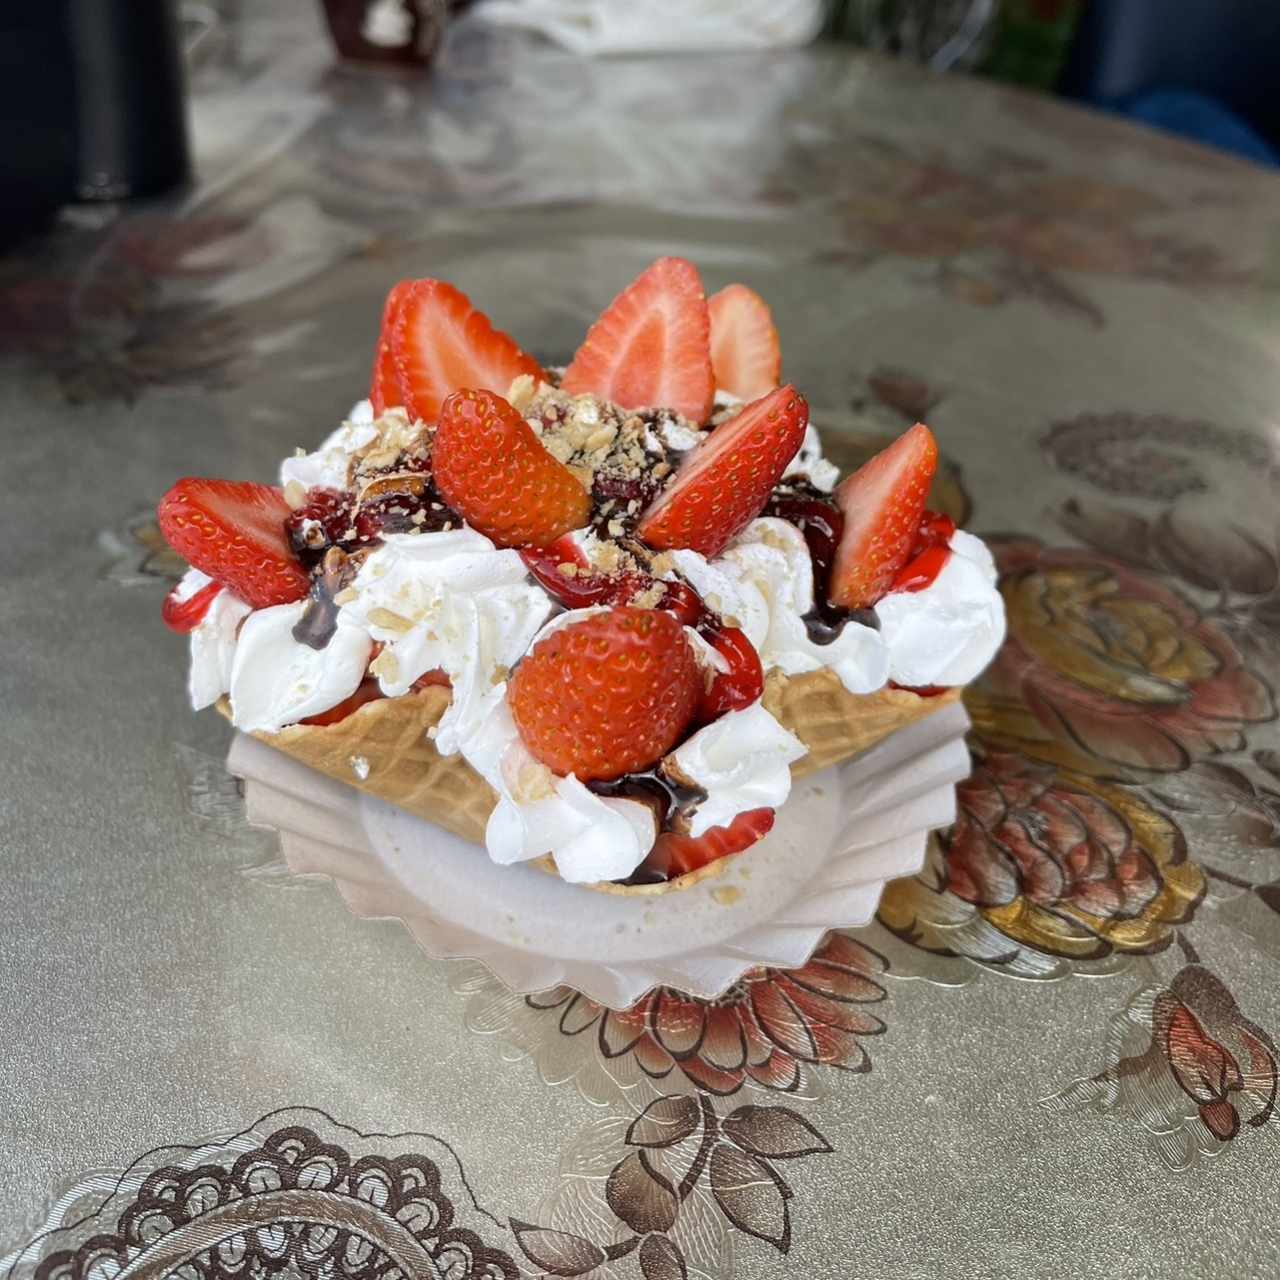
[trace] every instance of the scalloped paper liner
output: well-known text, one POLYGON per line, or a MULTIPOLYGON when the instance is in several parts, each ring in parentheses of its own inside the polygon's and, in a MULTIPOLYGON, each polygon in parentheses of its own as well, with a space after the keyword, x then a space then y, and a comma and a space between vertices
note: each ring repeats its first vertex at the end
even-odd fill
MULTIPOLYGON (((484 845, 486 823, 498 796, 460 755, 441 757, 428 735, 449 706, 449 689, 430 685, 419 692, 367 702, 343 720, 330 726, 292 725, 272 734, 257 732, 254 737, 327 776, 393 804, 477 844, 484 845)), ((789 677, 775 671, 767 678, 763 702, 767 709, 808 747, 808 753, 791 767, 796 779, 865 751, 898 730, 957 701, 959 689, 926 699, 909 691, 886 688, 869 695, 849 694, 834 672, 826 669, 789 677)), ((682 890, 720 874, 726 860, 722 859, 660 884, 626 885, 604 882, 586 887, 617 895, 654 897, 682 890)), ((553 859, 548 855, 533 862, 543 871, 558 875, 553 859)), ((230 704, 224 696, 217 708, 230 719, 230 704)))
POLYGON ((864 925, 873 917, 886 879, 918 873, 924 861, 928 831, 954 821, 955 783, 969 772, 964 708, 951 701, 853 759, 798 779, 769 836, 741 854, 721 860, 714 875, 663 897, 594 893, 524 865, 495 865, 474 844, 368 794, 361 794, 251 737, 235 735, 227 767, 244 780, 249 821, 276 829, 284 857, 292 872, 330 877, 349 909, 360 918, 399 919, 424 951, 436 958, 477 958, 514 992, 529 994, 564 983, 613 1008, 626 1008, 653 986, 666 985, 707 999, 720 995, 749 969, 763 965, 791 968, 804 964, 829 929, 864 925))

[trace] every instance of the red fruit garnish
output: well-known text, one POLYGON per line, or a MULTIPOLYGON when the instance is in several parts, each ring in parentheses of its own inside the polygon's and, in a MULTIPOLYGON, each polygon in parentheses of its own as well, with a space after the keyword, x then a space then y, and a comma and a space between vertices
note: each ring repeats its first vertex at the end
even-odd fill
POLYGON ((690 548, 712 558, 751 520, 760 514, 773 490, 802 443, 808 418, 808 405, 789 383, 748 405, 706 437, 642 517, 636 529, 639 537, 657 549, 690 548))
POLYGON ((487 390, 464 390, 451 395, 442 408, 433 448, 436 485, 448 504, 474 528, 503 547, 546 546, 572 530, 584 526, 590 518, 590 497, 574 475, 544 448, 520 413, 499 395, 487 390))
POLYGON ((646 869, 661 873, 672 879, 698 869, 725 856, 741 852, 756 843, 770 831, 775 822, 775 811, 769 807, 739 813, 728 827, 713 827, 698 837, 670 832, 660 834, 645 862, 646 869))
POLYGON ((764 673, 758 653, 744 632, 735 627, 717 626, 702 629, 701 634, 728 662, 730 671, 717 673, 701 700, 698 711, 699 720, 707 723, 728 712, 742 709, 760 699, 764 688, 764 673))
POLYGON ((441 667, 426 672, 415 680, 412 685, 413 690, 419 690, 429 687, 451 687, 451 679, 441 667))
POLYGON ((950 557, 950 548, 944 544, 935 544, 928 547, 910 560, 898 573, 894 579, 891 590, 896 591, 917 592, 931 585, 945 566, 950 557))
POLYGON ((705 423, 711 412, 715 388, 710 355, 710 321, 703 286, 696 268, 683 258, 665 257, 658 259, 617 296, 591 328, 562 379, 561 387, 572 394, 593 393, 628 409, 669 408, 697 424, 705 423))
POLYGON ((169 629, 179 634, 188 634, 202 621, 214 598, 224 588, 217 582, 210 582, 185 600, 178 600, 176 584, 166 596, 161 606, 162 621, 169 629))
POLYGON ((938 459, 936 441, 927 426, 918 423, 840 484, 836 496, 846 521, 831 576, 830 597, 833 603, 847 609, 871 608, 890 588, 911 554, 938 459))
POLYGON ((157 517, 161 533, 172 548, 192 565, 227 588, 256 609, 296 601, 308 595, 310 579, 288 545, 283 525, 291 510, 279 488, 253 483, 187 477, 177 482, 158 504, 157 517))
POLYGON ((364 704, 385 697, 375 679, 365 678, 354 693, 328 710, 297 722, 305 725, 322 727, 339 723, 364 704))
POLYGON ((691 720, 703 686, 693 651, 678 620, 666 611, 617 607, 556 630, 538 642, 516 669, 507 694, 513 717, 528 751, 558 775, 575 774, 581 781, 606 781, 651 767, 676 744, 691 720))
POLYGON ((708 298, 711 358, 716 387, 744 400, 752 400, 766 394, 780 384, 781 356, 778 337, 768 306, 760 296, 745 285, 734 283, 708 298))
POLYGON ((396 286, 404 290, 390 319, 390 346, 404 405, 412 417, 429 423, 437 421, 444 399, 462 388, 483 389, 505 395, 515 377, 529 373, 537 382, 547 377, 538 362, 524 352, 509 335, 495 329, 485 315, 473 307, 467 296, 450 284, 428 278, 396 286))
POLYGON ((943 513, 926 510, 921 516, 912 550, 913 555, 918 554, 930 546, 937 545, 948 545, 956 531, 956 523, 951 517, 943 513))
POLYGON ((404 399, 399 372, 391 344, 391 334, 405 300, 413 285, 414 281, 401 281, 391 288, 385 301, 375 355, 371 381, 370 398, 375 414, 380 416, 389 408, 403 404, 404 399))
POLYGON ((308 563, 321 557, 328 548, 341 542, 351 525, 351 513, 348 496, 337 490, 323 487, 313 487, 307 491, 304 504, 287 515, 284 522, 284 530, 291 548, 298 557, 308 563))

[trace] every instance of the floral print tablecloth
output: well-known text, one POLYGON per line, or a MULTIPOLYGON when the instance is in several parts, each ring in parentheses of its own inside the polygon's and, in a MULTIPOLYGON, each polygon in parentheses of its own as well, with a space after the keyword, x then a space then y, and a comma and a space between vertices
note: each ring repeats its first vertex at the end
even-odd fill
POLYGON ((832 47, 762 57, 589 63, 465 19, 426 79, 338 71, 308 6, 261 4, 218 26, 193 70, 198 186, 159 207, 72 212, 45 241, 0 259, 5 513, 5 889, 0 905, 0 1275, 52 1277, 699 1276, 1271 1276, 1280 1272, 1275 1212, 1280 954, 1280 528, 1280 184, 1272 173, 993 85, 936 77, 832 47), (175 474, 268 475, 280 455, 325 433, 363 389, 380 295, 404 274, 454 278, 543 358, 562 359, 602 301, 660 251, 695 257, 712 286, 746 278, 774 303, 789 376, 807 391, 836 460, 849 464, 924 415, 948 454, 935 500, 992 542, 1009 615, 1009 641, 968 697, 974 770, 919 876, 889 885, 873 926, 831 936, 800 971, 757 970, 712 1003, 660 989, 624 1013, 563 989, 517 998, 473 962, 429 962, 397 927, 349 917, 329 885, 290 878, 222 769, 226 727, 185 711, 181 653, 155 618, 165 584, 179 572, 147 513, 175 474))

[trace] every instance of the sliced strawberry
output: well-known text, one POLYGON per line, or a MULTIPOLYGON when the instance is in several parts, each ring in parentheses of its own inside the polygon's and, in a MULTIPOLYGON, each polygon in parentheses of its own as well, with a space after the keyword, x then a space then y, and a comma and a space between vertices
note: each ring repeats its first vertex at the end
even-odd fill
POLYGON ((162 620, 169 629, 179 634, 188 634, 202 621, 215 597, 224 588, 217 582, 210 582, 184 600, 177 597, 178 586, 173 587, 163 601, 161 610, 162 620))
POLYGON ((691 721, 702 687, 702 677, 680 621, 664 610, 615 607, 562 627, 540 640, 515 670, 507 695, 513 718, 528 751, 558 775, 574 774, 581 781, 608 780, 651 767, 675 745, 691 721))
POLYGON ((445 398, 463 388, 489 390, 505 396, 516 377, 526 373, 538 381, 547 377, 537 361, 523 351, 509 335, 495 329, 485 315, 475 308, 465 294, 451 285, 431 278, 404 283, 390 325, 390 346, 404 405, 412 416, 430 423, 436 421, 445 398))
POLYGON ((384 697, 377 681, 366 677, 353 693, 330 709, 299 721, 299 723, 311 726, 326 727, 344 720, 361 706, 367 703, 384 697))
POLYGON ((646 869, 663 874, 672 879, 696 870, 725 856, 741 852, 759 841, 773 828, 776 812, 770 808, 760 808, 739 814, 728 827, 714 827, 697 837, 670 832, 660 834, 644 864, 646 869))
POLYGON ((710 355, 710 321, 702 283, 696 268, 683 258, 663 257, 654 262, 616 298, 592 326, 561 381, 563 389, 573 394, 593 393, 628 409, 668 408, 697 424, 705 423, 711 411, 715 388, 710 355))
POLYGON ((590 496, 573 474, 544 448, 520 413, 499 395, 487 390, 464 390, 451 395, 443 405, 433 447, 434 479, 446 502, 474 528, 503 547, 546 546, 571 530, 585 526, 590 516, 590 496))
POLYGON ((639 537, 657 549, 689 548, 712 558, 764 508, 773 490, 802 443, 808 419, 808 405, 789 383, 750 404, 709 434, 680 468, 671 484, 653 502, 636 527, 639 537))
POLYGON ((389 408, 402 405, 404 401, 399 372, 391 346, 391 335, 405 301, 414 286, 414 281, 400 281, 390 290, 385 301, 375 355, 371 381, 370 398, 375 414, 380 416, 389 408))
POLYGON ((256 608, 297 601, 307 595, 311 583, 307 573, 291 551, 283 525, 291 510, 279 488, 253 483, 187 477, 177 482, 158 504, 157 517, 161 533, 172 548, 188 562, 256 608))
POLYGON ((763 298, 745 285, 735 283, 727 286, 709 298, 711 358, 716 387, 744 400, 755 400, 780 384, 781 356, 778 335, 769 309, 763 298))
POLYGON ((933 435, 925 424, 917 424, 840 484, 836 496, 846 521, 832 570, 830 592, 831 602, 848 610, 872 607, 891 587, 911 555, 920 527, 929 488, 937 467, 938 453, 933 435))

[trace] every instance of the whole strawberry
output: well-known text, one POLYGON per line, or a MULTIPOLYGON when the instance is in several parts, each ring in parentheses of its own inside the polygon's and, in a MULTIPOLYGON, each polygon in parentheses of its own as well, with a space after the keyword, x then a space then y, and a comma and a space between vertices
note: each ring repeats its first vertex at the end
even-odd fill
POLYGON ((668 611, 617 607, 587 617, 556 630, 537 643, 515 671, 508 693, 512 714, 525 745, 535 757, 559 775, 573 774, 581 781, 606 781, 653 766, 678 742, 692 719, 702 688, 702 678, 681 623, 668 611))
POLYGON ((687 548, 712 558, 748 523, 761 513, 773 490, 803 442, 809 411, 805 399, 789 383, 754 401, 709 434, 682 465, 672 482, 654 501, 638 523, 637 535, 651 546, 663 550, 687 548))
POLYGON ((518 411, 494 392, 465 390, 451 395, 443 405, 431 455, 435 482, 445 499, 472 527, 503 547, 546 546, 570 531, 585 526, 590 516, 590 496, 571 472, 544 448, 518 411))

